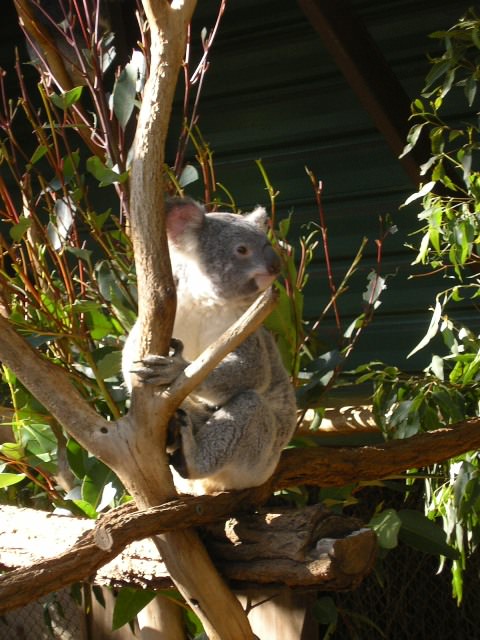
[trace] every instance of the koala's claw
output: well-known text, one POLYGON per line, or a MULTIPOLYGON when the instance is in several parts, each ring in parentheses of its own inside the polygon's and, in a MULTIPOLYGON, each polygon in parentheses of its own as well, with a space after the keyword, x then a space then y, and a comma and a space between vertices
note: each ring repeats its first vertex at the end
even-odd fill
POLYGON ((179 356, 181 357, 183 356, 183 352, 184 346, 182 341, 178 339, 174 338, 172 338, 170 342, 170 349, 172 353, 168 353, 173 357, 177 357, 179 356))
POLYGON ((172 339, 169 356, 152 355, 154 354, 147 355, 141 360, 134 362, 134 367, 129 371, 138 376, 143 383, 155 385, 167 385, 173 382, 189 363, 182 358, 183 344, 180 340, 172 339))
POLYGON ((132 373, 139 377, 142 382, 146 384, 162 385, 171 383, 175 376, 172 370, 174 364, 172 359, 162 356, 150 355, 139 361, 134 362, 134 368, 130 369, 132 373))

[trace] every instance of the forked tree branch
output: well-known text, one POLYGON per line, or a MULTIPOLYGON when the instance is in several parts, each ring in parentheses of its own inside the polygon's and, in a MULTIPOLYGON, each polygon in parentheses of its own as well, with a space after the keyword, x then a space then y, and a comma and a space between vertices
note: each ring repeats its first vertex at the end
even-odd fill
POLYGON ((27 341, 18 334, 8 320, 0 314, 0 361, 9 367, 32 394, 52 415, 66 430, 95 455, 102 455, 103 451, 94 446, 101 432, 109 423, 94 410, 89 405, 86 400, 75 387, 67 371, 41 356, 39 352, 33 349, 27 341))

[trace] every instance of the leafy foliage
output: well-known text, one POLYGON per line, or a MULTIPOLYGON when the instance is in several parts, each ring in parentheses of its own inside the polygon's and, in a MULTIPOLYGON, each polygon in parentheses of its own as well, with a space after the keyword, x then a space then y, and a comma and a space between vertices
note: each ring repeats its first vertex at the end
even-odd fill
MULTIPOLYGON (((446 285, 436 296, 427 333, 413 350, 413 354, 440 337, 444 347, 443 353, 434 355, 422 375, 407 375, 396 368, 374 363, 359 369, 360 380, 375 380, 374 407, 376 418, 386 438, 403 438, 480 415, 480 339, 476 332, 455 319, 455 306, 475 304, 480 292, 478 245, 480 241, 480 168, 478 164, 480 133, 477 116, 478 86, 480 75, 480 17, 472 10, 449 30, 432 34, 433 38, 444 43, 443 53, 432 59, 423 94, 412 103, 412 124, 404 153, 408 153, 422 137, 429 137, 431 156, 421 169, 426 181, 417 192, 408 198, 405 204, 421 203, 417 236, 415 265, 423 265, 432 273, 443 274, 446 285), (467 115, 457 122, 451 116, 451 103, 466 101, 467 115)), ((459 602, 462 598, 462 574, 468 555, 477 547, 480 529, 479 512, 479 452, 473 452, 428 470, 425 479, 425 512, 428 519, 442 521, 446 541, 455 549, 453 554, 439 548, 434 536, 429 537, 430 551, 452 560, 453 591, 459 602)))

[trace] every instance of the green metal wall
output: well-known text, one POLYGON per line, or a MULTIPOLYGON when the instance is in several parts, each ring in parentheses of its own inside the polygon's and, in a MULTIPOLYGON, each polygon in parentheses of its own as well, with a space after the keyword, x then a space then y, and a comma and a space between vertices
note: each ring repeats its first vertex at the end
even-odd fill
MULTIPOLYGON (((413 369, 425 366, 431 360, 428 349, 408 362, 405 357, 427 329, 429 318, 427 307, 433 300, 434 283, 427 278, 407 282, 414 254, 403 247, 415 222, 415 211, 397 210, 414 187, 387 145, 294 0, 228 0, 227 9, 213 50, 200 110, 200 129, 215 153, 218 180, 234 193, 239 205, 245 209, 257 203, 268 204, 268 199, 254 159, 261 158, 273 184, 280 192, 277 202, 279 213, 293 212, 296 234, 307 221, 318 219, 312 190, 304 169, 306 165, 323 181, 325 209, 336 276, 340 279, 365 234, 370 240, 368 256, 349 293, 341 303, 345 324, 361 311, 361 293, 375 253, 374 241, 379 232, 379 216, 391 213, 399 230, 386 244, 383 272, 393 274, 375 320, 360 341, 353 363, 378 359, 413 369)), ((428 69, 427 54, 436 44, 427 37, 433 30, 450 27, 470 4, 458 1, 400 0, 380 1, 352 0, 352 7, 365 24, 410 97, 415 97, 421 88, 428 69)), ((328 296, 325 270, 318 262, 314 267, 308 291, 307 313, 314 318, 328 296)), ((198 42, 201 29, 213 25, 218 3, 211 0, 200 0, 191 36, 198 42)), ((327 340, 331 333, 331 321, 322 326, 327 340)))

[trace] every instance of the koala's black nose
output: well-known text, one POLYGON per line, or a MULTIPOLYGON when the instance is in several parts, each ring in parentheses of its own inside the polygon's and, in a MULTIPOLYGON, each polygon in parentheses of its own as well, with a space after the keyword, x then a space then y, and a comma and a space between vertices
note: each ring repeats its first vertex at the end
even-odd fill
POLYGON ((279 274, 281 269, 281 263, 280 259, 278 255, 275 251, 270 245, 266 245, 263 250, 265 261, 266 266, 269 273, 273 275, 279 274))

